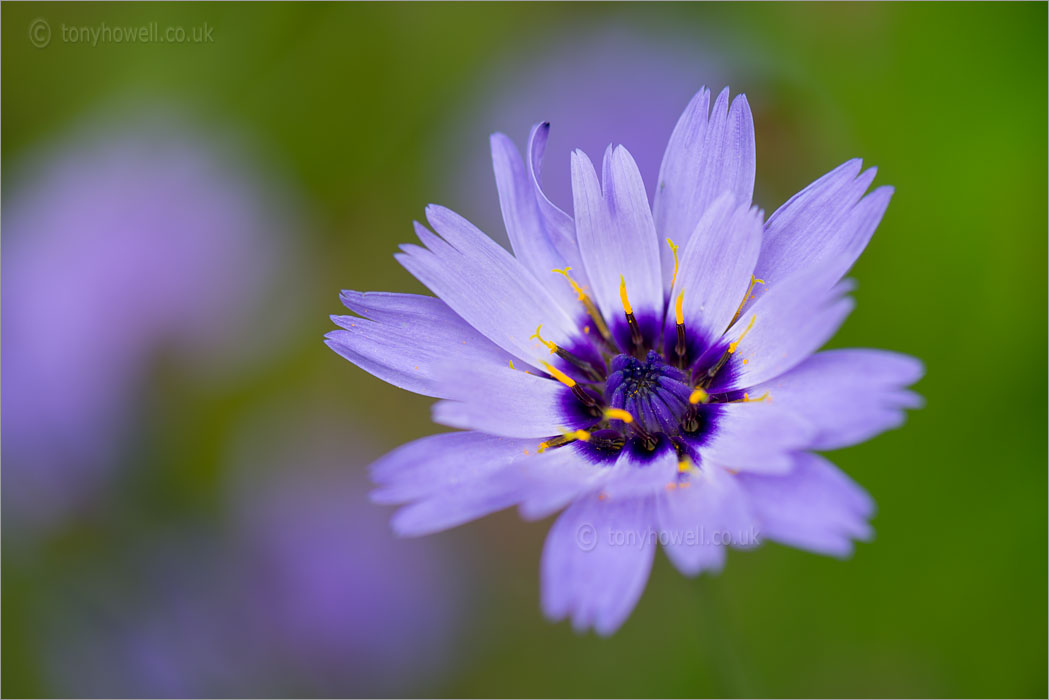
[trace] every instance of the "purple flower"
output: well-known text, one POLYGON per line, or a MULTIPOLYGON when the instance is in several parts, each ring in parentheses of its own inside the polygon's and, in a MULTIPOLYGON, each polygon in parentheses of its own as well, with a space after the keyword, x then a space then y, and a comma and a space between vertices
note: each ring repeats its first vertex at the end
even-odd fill
POLYGON ((658 542, 683 574, 720 569, 728 546, 750 548, 766 538, 838 557, 851 553, 851 540, 869 537, 873 503, 864 491, 813 450, 841 448, 898 425, 920 399, 904 388, 923 374, 918 360, 874 349, 815 352, 832 336, 854 306, 844 276, 869 241, 893 192, 886 186, 865 194, 875 174, 853 159, 817 180, 768 217, 751 205, 756 156, 748 101, 724 90, 711 108, 707 89, 695 95, 669 138, 651 209, 634 159, 622 145, 606 149, 600 175, 582 151, 572 153, 574 218, 550 203, 539 183, 548 124, 533 127, 525 161, 502 133, 492 136, 494 168, 512 256, 455 213, 435 205, 426 210, 431 230, 416 223, 422 246, 405 245, 396 258, 438 297, 344 291, 342 301, 359 316, 332 317, 344 329, 327 334, 328 345, 355 364, 398 387, 442 399, 434 408, 435 421, 466 431, 427 437, 399 448, 374 464, 375 502, 408 504, 394 515, 393 528, 402 535, 430 534, 515 504, 525 518, 541 518, 562 510, 543 548, 542 607, 552 620, 571 616, 575 627, 609 635, 624 622, 644 588, 658 542))
POLYGON ((275 199, 222 148, 180 122, 147 114, 120 118, 116 126, 84 129, 35 155, 4 210, 3 313, 5 332, 3 347, 3 457, 7 482, 3 502, 5 513, 34 528, 49 526, 92 504, 115 471, 146 379, 159 354, 184 361, 192 371, 228 375, 235 346, 238 367, 245 365, 243 322, 268 288, 267 274, 280 250, 275 199))

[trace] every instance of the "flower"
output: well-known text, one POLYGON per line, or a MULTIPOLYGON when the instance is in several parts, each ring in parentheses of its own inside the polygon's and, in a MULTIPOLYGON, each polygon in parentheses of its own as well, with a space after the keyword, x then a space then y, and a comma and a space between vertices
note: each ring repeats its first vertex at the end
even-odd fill
MULTIPOLYGON (((746 75, 753 78, 755 72, 746 68, 754 53, 745 60, 734 55, 731 41, 722 49, 713 49, 714 42, 698 41, 694 27, 685 33, 670 25, 647 29, 614 20, 544 37, 544 49, 523 62, 517 54, 496 59, 461 104, 458 113, 445 124, 435 141, 436 151, 427 159, 440 169, 453 158, 457 165, 454 175, 439 179, 441 195, 459 199, 490 188, 491 164, 479 149, 470 147, 478 130, 490 131, 494 124, 511 133, 531 127, 530 115, 541 113, 558 128, 548 145, 547 159, 567 157, 569 146, 596 153, 612 140, 629 145, 629 150, 646 182, 654 182, 666 144, 666 136, 680 113, 681 105, 691 96, 690 85, 697 74, 721 78, 746 75)), ((471 220, 501 243, 505 243, 498 203, 494 196, 471 200, 471 220)), ((548 168, 543 181, 544 192, 554 202, 571 201, 571 185, 569 168, 548 168)))
POLYGON ((358 316, 333 316, 340 329, 326 335, 329 346, 356 365, 397 386, 435 398, 434 420, 464 431, 435 435, 402 446, 373 465, 375 502, 407 504, 393 516, 393 529, 405 536, 435 532, 516 504, 525 518, 542 518, 562 510, 545 543, 541 568, 543 610, 553 620, 570 617, 575 627, 610 635, 624 622, 643 591, 658 542, 683 574, 721 569, 727 546, 749 548, 766 538, 837 557, 851 553, 851 540, 869 537, 873 504, 868 495, 822 456, 811 453, 855 443, 902 423, 904 408, 917 407, 921 399, 904 388, 923 374, 918 360, 888 352, 860 349, 818 352, 854 307, 844 275, 865 247, 893 194, 888 186, 866 193, 875 173, 854 159, 816 180, 768 218, 751 205, 755 166, 753 123, 746 98, 723 91, 712 106, 705 88, 692 99, 670 137, 651 207, 636 165, 624 146, 606 149, 600 177, 585 153, 571 154, 574 218, 554 206, 542 191, 539 173, 549 125, 533 127, 525 162, 505 135, 492 136, 494 169, 512 256, 457 214, 438 206, 427 207, 429 227, 415 224, 422 246, 403 245, 396 259, 438 297, 345 291, 341 301, 358 316))
POLYGON ((471 591, 461 567, 448 565, 458 560, 456 550, 443 544, 393 539, 379 510, 352 506, 367 501, 368 484, 363 471, 342 468, 372 452, 367 439, 351 432, 330 430, 336 419, 319 413, 301 393, 290 400, 299 412, 294 418, 279 408, 255 409, 228 445, 223 493, 232 510, 219 522, 180 521, 176 526, 147 526, 127 535, 110 555, 75 565, 75 575, 57 575, 33 641, 49 672, 45 674, 46 695, 101 697, 379 697, 410 695, 443 680, 463 630, 458 612, 471 591))
POLYGON ((83 127, 34 154, 4 213, 3 314, 6 333, 4 342, 3 459, 8 484, 2 503, 22 531, 43 531, 92 506, 106 492, 119 466, 147 377, 160 355, 182 361, 194 374, 216 373, 216 365, 225 360, 227 376, 233 347, 237 347, 237 364, 245 365, 242 324, 269 289, 267 270, 274 266, 281 246, 274 221, 283 217, 267 189, 212 138, 175 118, 135 112, 100 127, 83 127))

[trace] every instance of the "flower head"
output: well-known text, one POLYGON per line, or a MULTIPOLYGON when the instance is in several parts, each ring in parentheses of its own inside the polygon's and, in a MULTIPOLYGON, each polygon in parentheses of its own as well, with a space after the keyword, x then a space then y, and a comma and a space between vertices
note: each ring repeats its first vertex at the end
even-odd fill
POLYGON ((755 163, 753 123, 746 99, 724 90, 712 106, 706 89, 694 96, 670 137, 651 207, 635 161, 622 145, 607 148, 599 172, 580 150, 571 155, 574 217, 559 209, 543 192, 539 176, 549 125, 533 127, 525 161, 505 135, 492 136, 494 170, 513 255, 443 206, 426 209, 430 228, 415 224, 422 246, 404 245, 396 258, 438 297, 344 291, 342 302, 359 316, 332 317, 343 329, 328 334, 327 344, 350 361, 396 386, 442 399, 434 408, 434 421, 465 431, 430 436, 403 446, 373 465, 377 502, 408 504, 394 516, 394 529, 408 536, 438 531, 513 505, 528 519, 563 511, 548 536, 542 563, 543 607, 548 616, 608 635, 623 624, 644 588, 657 543, 686 575, 721 568, 726 546, 748 548, 767 538, 831 555, 846 556, 854 539, 868 537, 873 504, 866 493, 823 458, 809 452, 852 444, 903 422, 903 409, 920 403, 905 387, 920 378, 922 365, 912 358, 874 350, 815 351, 831 337, 854 306, 842 278, 866 246, 893 193, 885 186, 866 194, 875 172, 851 160, 810 185, 767 219, 751 204, 755 163))

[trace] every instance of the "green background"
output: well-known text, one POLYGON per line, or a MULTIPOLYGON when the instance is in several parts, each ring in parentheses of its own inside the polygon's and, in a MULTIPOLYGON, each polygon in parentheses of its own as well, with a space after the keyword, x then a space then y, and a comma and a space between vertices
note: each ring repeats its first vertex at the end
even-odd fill
MULTIPOLYGON (((1044 696, 1047 691, 1046 396, 1046 4, 491 4, 185 4, 3 4, 2 161, 5 177, 27 152, 103 106, 133 96, 170 100, 259 144, 310 204, 311 225, 297 234, 313 256, 299 311, 308 329, 275 364, 203 405, 159 371, 153 390, 160 414, 139 475, 107 516, 54 535, 15 560, 5 532, 3 570, 3 694, 46 694, 52 669, 40 658, 35 611, 48 607, 53 583, 122 554, 131 535, 216 521, 225 507, 220 494, 224 432, 249 408, 305 386, 324 397, 332 412, 386 449, 429 431, 429 401, 387 386, 339 359, 320 343, 341 288, 422 291, 391 257, 397 243, 411 239, 409 224, 441 190, 438 174, 457 165, 432 163, 439 124, 452 120, 494 57, 543 51, 544 43, 611 20, 658 37, 664 27, 701 34, 713 50, 748 61, 751 84, 733 84, 755 107, 758 148, 757 201, 768 211, 837 162, 861 154, 897 192, 877 235, 856 268, 858 307, 832 345, 885 347, 921 357, 928 373, 917 387, 928 403, 902 429, 830 456, 877 500, 876 537, 845 563, 770 544, 755 552, 732 552, 722 575, 684 579, 659 555, 642 602, 620 632, 610 639, 575 635, 567 624, 549 625, 538 611, 538 561, 547 524, 523 524, 510 512, 437 536, 472 550, 471 575, 480 591, 447 674, 418 691, 431 696, 1044 696), (214 26, 215 42, 199 46, 31 46, 26 27, 38 16, 52 24, 147 23, 214 26)), ((477 133, 471 156, 484 157, 487 133, 477 133)), ((444 201, 469 216, 470 202, 444 201)))

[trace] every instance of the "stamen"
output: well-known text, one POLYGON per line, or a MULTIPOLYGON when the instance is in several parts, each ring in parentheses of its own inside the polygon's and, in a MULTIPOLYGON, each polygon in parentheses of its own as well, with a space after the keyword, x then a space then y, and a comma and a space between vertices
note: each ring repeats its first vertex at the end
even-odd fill
POLYGON ((737 310, 729 324, 729 328, 738 320, 741 315, 744 306, 748 302, 752 295, 754 288, 757 283, 765 284, 764 280, 759 279, 752 275, 750 284, 746 293, 737 310))
POLYGON ((632 343, 636 352, 640 353, 643 349, 644 343, 644 339, 641 330, 631 307, 627 294, 625 279, 621 274, 620 295, 630 330, 632 343))
POLYGON ((744 393, 742 398, 727 402, 725 403, 739 403, 762 402, 770 399, 770 392, 766 391, 763 395, 759 397, 754 399, 750 398, 748 393, 744 393))
POLYGON ((567 431, 562 435, 540 443, 536 450, 540 454, 551 448, 559 447, 577 440, 586 442, 590 440, 591 435, 587 430, 567 431))
POLYGON ((550 354, 554 354, 557 352, 558 346, 553 342, 545 340, 540 335, 542 324, 537 327, 535 334, 529 337, 529 339, 536 339, 550 350, 550 354))
POLYGON ((633 313, 632 308, 629 301, 626 288, 625 279, 621 274, 620 296, 626 315, 632 315, 633 313))
POLYGON ((678 250, 679 247, 668 237, 666 240, 670 247, 674 258, 674 269, 670 287, 672 291, 674 287, 679 267, 678 250))
POLYGON ((571 267, 567 267, 563 269, 554 269, 551 271, 562 275, 569 281, 579 300, 584 306, 588 314, 594 322, 599 332, 603 338, 610 346, 614 347, 612 337, 607 325, 600 312, 589 297, 571 277, 569 274, 571 267))
POLYGON ((556 379, 570 388, 574 388, 578 385, 576 381, 552 365, 544 362, 543 364, 547 372, 556 379))
POLYGON ((735 352, 739 345, 752 328, 756 320, 756 315, 754 315, 746 328, 737 340, 729 345, 728 351, 729 355, 735 352))
POLYGON ((694 405, 700 403, 707 403, 710 398, 709 394, 702 387, 696 387, 689 397, 689 403, 694 405))
POLYGON ((675 306, 676 330, 676 338, 675 353, 677 360, 677 366, 683 370, 687 364, 687 336, 683 316, 683 304, 684 290, 682 290, 677 299, 675 306))
POLYGON ((600 414, 597 411, 598 401, 588 393, 573 379, 550 364, 544 362, 543 364, 549 374, 572 390, 573 395, 585 406, 590 409, 591 415, 596 416, 600 414))
POLYGON ((556 354, 563 359, 567 361, 586 374, 589 379, 595 382, 600 381, 604 378, 599 371, 590 363, 550 341, 543 339, 540 334, 542 323, 537 328, 536 333, 528 339, 536 339, 550 350, 550 354, 556 354))
POLYGON ((606 408, 603 413, 604 417, 607 419, 619 420, 625 423, 629 424, 633 422, 633 416, 628 411, 617 408, 606 408))

